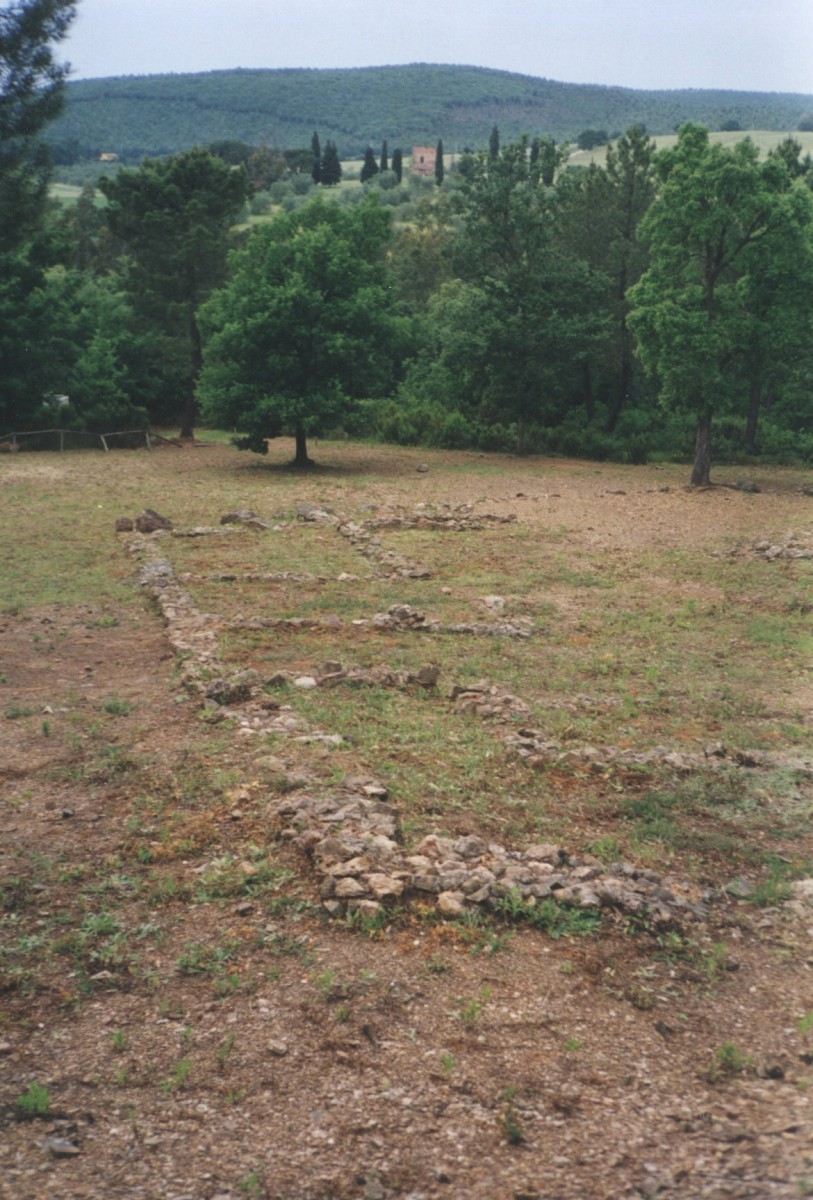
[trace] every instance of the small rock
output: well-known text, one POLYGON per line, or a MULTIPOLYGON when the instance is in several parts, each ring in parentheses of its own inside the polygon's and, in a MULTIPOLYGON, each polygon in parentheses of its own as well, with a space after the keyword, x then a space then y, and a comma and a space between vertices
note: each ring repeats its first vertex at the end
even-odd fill
POLYGON ((364 897, 367 893, 367 889, 355 879, 351 877, 345 877, 336 881, 334 891, 334 895, 338 898, 347 899, 364 897))
POLYGON ((417 674, 417 681, 420 686, 429 689, 436 687, 440 673, 440 667, 433 665, 428 665, 420 668, 417 674))
POLYGON ((236 511, 230 512, 222 515, 220 519, 220 524, 243 523, 250 521, 258 516, 252 509, 241 509, 236 511))
POLYGON ((465 897, 462 892, 450 891, 439 893, 438 900, 438 909, 441 915, 452 918, 459 917, 466 911, 465 906, 465 897))
POLYGON ((424 463, 420 463, 415 469, 417 473, 427 473, 429 470, 429 466, 424 463))
POLYGON ((380 1180, 376 1177, 369 1177, 366 1182, 363 1194, 363 1200, 384 1200, 386 1194, 383 1186, 380 1180))
POLYGON ((270 1040, 267 1044, 267 1049, 270 1054, 275 1057, 285 1057, 289 1052, 288 1046, 285 1042, 278 1040, 270 1040))
POLYGON ((524 855, 526 860, 533 861, 544 862, 554 865, 558 865, 566 859, 565 851, 562 848, 552 844, 536 844, 527 848, 524 855))
POLYGON ((234 913, 238 916, 245 917, 251 914, 254 910, 254 905, 249 902, 243 902, 235 906, 234 913))
POLYGON ((296 677, 294 680, 294 686, 304 690, 311 689, 318 687, 318 681, 312 676, 305 676, 296 677))
POLYGON ((365 899, 351 899, 348 903, 348 910, 352 912, 357 912, 360 916, 370 919, 378 916, 382 909, 381 904, 376 901, 365 899))
POLYGON ((276 773, 284 773, 286 769, 286 763, 281 759, 272 755, 266 755, 255 760, 255 765, 265 770, 276 773))
POLYGON ((74 1157, 80 1154, 80 1149, 75 1143, 67 1139, 53 1137, 48 1139, 43 1143, 43 1147, 49 1151, 54 1158, 67 1158, 74 1157))
POLYGON ((8 1042, 0 1042, 0 1056, 8 1055, 13 1052, 13 1045, 8 1042))
POLYGON ((150 509, 144 509, 136 518, 135 524, 137 531, 143 533, 150 533, 160 530, 169 530, 173 528, 172 521, 161 515, 154 510, 150 509))
POLYGON ((775 1059, 767 1059, 757 1067, 757 1077, 772 1080, 781 1080, 785 1078, 785 1071, 781 1063, 775 1059))
POLYGON ((377 900, 397 899, 403 893, 404 885, 402 881, 380 873, 371 873, 367 878, 367 883, 370 891, 377 900))
POLYGON ((207 685, 205 694, 206 698, 222 706, 239 704, 244 703, 251 698, 251 686, 245 682, 230 681, 223 679, 217 679, 212 681, 207 685))
POLYGON ((117 533, 132 532, 134 529, 134 521, 130 518, 123 517, 116 519, 115 530, 117 533))
POLYGON ((726 894, 736 899, 746 899, 752 895, 754 889, 747 879, 743 877, 739 877, 730 881, 723 887, 726 894))

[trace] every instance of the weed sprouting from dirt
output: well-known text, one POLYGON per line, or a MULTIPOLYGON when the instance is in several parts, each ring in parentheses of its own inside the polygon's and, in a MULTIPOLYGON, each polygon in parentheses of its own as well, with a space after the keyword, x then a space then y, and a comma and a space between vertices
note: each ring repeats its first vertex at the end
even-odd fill
POLYGON ((18 1116, 22 1119, 46 1118, 49 1114, 51 1106, 51 1100, 47 1088, 35 1081, 31 1081, 25 1093, 18 1097, 15 1106, 18 1116))

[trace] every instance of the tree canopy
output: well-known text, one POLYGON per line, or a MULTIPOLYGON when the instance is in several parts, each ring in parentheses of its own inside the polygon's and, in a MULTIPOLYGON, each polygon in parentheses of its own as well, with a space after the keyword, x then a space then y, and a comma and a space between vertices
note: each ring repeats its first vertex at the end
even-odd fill
POLYGON ((107 220, 114 235, 122 242, 129 256, 125 283, 140 322, 141 331, 149 334, 156 380, 165 379, 168 389, 180 397, 182 436, 192 437, 196 421, 195 390, 201 362, 200 337, 197 321, 198 307, 225 278, 230 230, 244 204, 249 188, 244 170, 232 168, 203 149, 196 148, 163 160, 146 160, 137 171, 121 170, 115 178, 101 180, 100 187, 108 201, 107 220))
POLYGON ((343 421, 357 398, 390 384, 390 353, 396 329, 391 312, 390 293, 382 271, 384 252, 390 237, 389 216, 372 195, 350 211, 318 198, 295 212, 278 216, 252 233, 245 248, 233 253, 229 283, 204 306, 201 317, 205 341, 199 396, 206 419, 240 430, 239 447, 265 454, 267 439, 286 434, 296 437, 295 465, 308 466, 307 437, 343 421))
POLYGON ((18 0, 0 11, 0 250, 12 248, 36 228, 40 219, 50 173, 50 159, 40 135, 45 126, 59 115, 64 102, 64 84, 69 67, 54 60, 53 44, 65 38, 75 14, 75 4, 69 0, 18 0))
POLYGON ((710 143, 706 128, 690 124, 681 129, 676 147, 658 158, 663 191, 644 218, 643 232, 650 245, 650 266, 631 292, 633 308, 629 318, 645 366, 659 380, 663 404, 691 412, 697 423, 692 483, 708 484, 711 460, 711 427, 714 414, 735 412, 747 394, 748 371, 754 367, 755 338, 769 358, 782 356, 783 292, 792 287, 795 305, 802 302, 799 274, 807 277, 808 289, 805 309, 809 323, 813 198, 804 184, 790 182, 786 164, 778 156, 760 162, 754 145, 746 139, 729 148, 710 143), (769 278, 771 301, 766 303, 769 278))
POLYGON ((429 302, 425 350, 409 370, 402 392, 405 401, 441 402, 470 422, 500 427, 507 442, 521 453, 527 449, 529 430, 554 420, 561 412, 578 365, 603 327, 604 317, 593 312, 597 291, 584 265, 563 255, 555 242, 556 198, 542 181, 540 164, 531 162, 526 139, 466 158, 461 182, 451 198, 461 227, 452 242, 452 257, 457 277, 442 285, 429 302))

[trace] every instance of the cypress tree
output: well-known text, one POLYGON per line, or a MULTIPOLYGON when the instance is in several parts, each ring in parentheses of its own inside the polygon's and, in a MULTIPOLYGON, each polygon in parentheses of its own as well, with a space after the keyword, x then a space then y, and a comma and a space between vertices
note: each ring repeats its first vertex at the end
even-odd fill
POLYGON ((443 182, 444 176, 443 145, 442 139, 438 139, 436 151, 435 172, 435 179, 437 186, 441 186, 443 182))
POLYGON ((500 147, 500 137, 497 125, 495 124, 492 129, 489 140, 489 157, 491 160, 495 160, 499 157, 500 147))
POLYGON ((364 162, 360 174, 360 181, 364 183, 371 179, 379 170, 372 147, 368 146, 365 152, 364 162))
POLYGON ((389 169, 388 158, 388 143, 386 139, 383 140, 380 159, 380 171, 384 172, 389 169))
POLYGON ((392 169, 395 174, 399 185, 402 181, 403 167, 403 158, 401 148, 397 148, 393 151, 392 162, 392 169))
POLYGON ((335 143, 328 141, 325 146, 321 162, 321 183, 325 186, 335 186, 341 181, 342 169, 335 143))
POLYGON ((318 132, 314 131, 312 138, 311 145, 313 157, 312 176, 314 183, 318 184, 322 181, 322 157, 321 146, 318 132))

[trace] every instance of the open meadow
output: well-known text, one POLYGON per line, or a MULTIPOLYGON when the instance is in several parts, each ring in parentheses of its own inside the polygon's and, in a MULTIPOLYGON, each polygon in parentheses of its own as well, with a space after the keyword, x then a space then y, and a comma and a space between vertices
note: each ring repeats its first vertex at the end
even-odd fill
POLYGON ((241 453, 216 437, 193 448, 0 456, 0 646, 0 1197, 4 1200, 441 1200, 613 1200, 623 1197, 788 1199, 813 1194, 813 635, 813 502, 802 470, 718 468, 713 488, 688 490, 686 465, 639 466, 318 442, 311 472, 289 470, 290 443, 272 442, 267 459, 241 453), (169 519, 172 528, 115 530, 147 508, 169 519))

